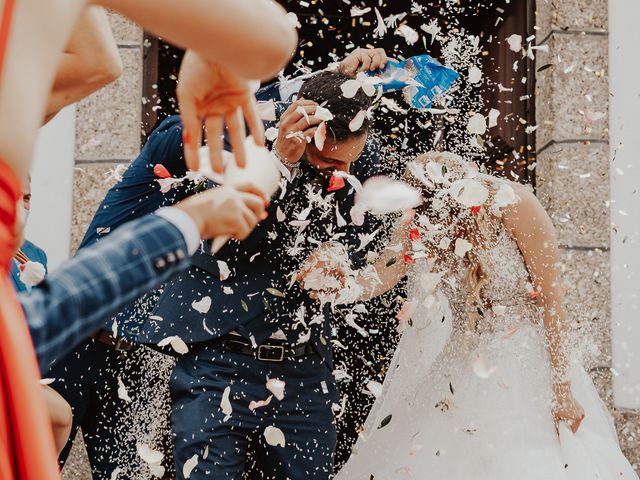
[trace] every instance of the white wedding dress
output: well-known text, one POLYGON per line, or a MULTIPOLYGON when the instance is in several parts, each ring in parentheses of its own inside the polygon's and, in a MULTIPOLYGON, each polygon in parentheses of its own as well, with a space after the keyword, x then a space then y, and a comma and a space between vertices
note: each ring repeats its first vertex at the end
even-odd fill
POLYGON ((410 278, 410 300, 417 302, 417 308, 402 337, 385 380, 382 393, 376 401, 350 459, 337 476, 337 480, 384 480, 403 479, 448 480, 604 480, 639 479, 621 452, 612 420, 589 377, 581 367, 573 367, 571 377, 573 394, 585 409, 586 417, 575 435, 562 423, 558 437, 551 412, 552 385, 550 361, 542 324, 542 312, 530 299, 530 279, 520 250, 499 221, 495 228, 496 242, 478 253, 490 278, 481 295, 493 308, 486 311, 475 328, 471 329, 466 319, 467 271, 462 260, 451 252, 445 252, 434 269, 442 275, 439 282, 425 259, 415 263, 410 278))

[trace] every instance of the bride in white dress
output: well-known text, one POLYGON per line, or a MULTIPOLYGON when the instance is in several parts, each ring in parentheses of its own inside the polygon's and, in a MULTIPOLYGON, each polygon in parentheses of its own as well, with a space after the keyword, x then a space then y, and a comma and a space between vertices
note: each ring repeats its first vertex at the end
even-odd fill
MULTIPOLYGON (((533 194, 525 187, 479 173, 451 154, 432 153, 421 156, 411 165, 412 183, 420 186, 428 200, 412 221, 397 227, 391 241, 376 263, 349 278, 350 301, 376 296, 391 288, 406 274, 411 262, 409 297, 399 317, 404 332, 379 395, 349 461, 338 474, 336 479, 357 480, 427 479, 442 480, 586 480, 639 479, 620 449, 611 417, 583 368, 570 356, 572 337, 563 301, 557 245, 551 221, 533 194)), ((319 249, 300 276, 303 282, 335 260, 335 251, 319 249)))

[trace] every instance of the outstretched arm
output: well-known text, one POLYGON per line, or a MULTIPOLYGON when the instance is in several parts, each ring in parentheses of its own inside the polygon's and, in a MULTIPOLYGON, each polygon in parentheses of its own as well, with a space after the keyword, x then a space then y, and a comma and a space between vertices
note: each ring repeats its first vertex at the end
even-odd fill
POLYGON ((544 326, 549 349, 554 377, 554 390, 556 398, 556 406, 554 412, 557 420, 566 420, 575 433, 584 415, 580 406, 571 395, 570 384, 567 377, 569 366, 567 342, 571 328, 567 320, 567 315, 564 303, 564 291, 561 283, 560 260, 555 231, 550 218, 533 193, 521 185, 514 185, 514 189, 520 198, 519 202, 507 208, 503 216, 503 222, 510 231, 524 257, 526 265, 531 277, 534 290, 530 293, 544 310, 544 326))
POLYGON ((408 265, 404 260, 404 255, 410 250, 409 231, 409 226, 400 222, 394 229, 391 239, 383 251, 374 263, 354 272, 345 271, 340 253, 335 251, 335 245, 331 243, 322 245, 308 258, 297 277, 303 288, 311 291, 311 298, 318 298, 324 290, 334 291, 335 286, 325 287, 325 278, 337 278, 342 287, 343 291, 333 293, 344 293, 344 289, 357 293, 338 296, 340 303, 350 303, 369 300, 385 293, 391 289, 407 274, 408 265))
POLYGON ((410 228, 408 224, 398 223, 395 227, 389 242, 383 251, 373 264, 358 271, 356 280, 362 289, 362 294, 359 300, 362 301, 369 300, 385 293, 395 287, 402 278, 407 275, 409 267, 408 263, 404 261, 404 256, 408 253, 411 247, 409 236, 410 228))
POLYGON ((285 65, 296 46, 297 39, 294 28, 289 22, 282 7, 268 0, 179 0, 94 0, 90 3, 98 3, 124 14, 148 30, 183 48, 193 49, 209 61, 223 65, 236 74, 248 79, 267 79, 273 76, 285 65))
POLYGON ((49 99, 44 123, 48 122, 54 116, 64 107, 78 101, 114 81, 121 75, 123 69, 122 62, 109 23, 107 15, 103 8, 96 6, 91 6, 86 8, 76 24, 74 31, 62 55, 49 99))

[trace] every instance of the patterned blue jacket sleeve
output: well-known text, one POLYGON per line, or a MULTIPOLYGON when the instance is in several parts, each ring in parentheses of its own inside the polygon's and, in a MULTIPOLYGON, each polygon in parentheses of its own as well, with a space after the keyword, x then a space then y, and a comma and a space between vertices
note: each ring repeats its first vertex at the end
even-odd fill
POLYGON ((30 292, 22 293, 19 297, 25 313, 41 368, 44 372, 52 360, 65 354, 90 334, 104 325, 105 320, 147 291, 156 288, 177 274, 187 269, 190 263, 184 238, 178 229, 169 222, 154 215, 148 215, 122 227, 93 247, 81 250, 78 255, 64 264, 30 292))

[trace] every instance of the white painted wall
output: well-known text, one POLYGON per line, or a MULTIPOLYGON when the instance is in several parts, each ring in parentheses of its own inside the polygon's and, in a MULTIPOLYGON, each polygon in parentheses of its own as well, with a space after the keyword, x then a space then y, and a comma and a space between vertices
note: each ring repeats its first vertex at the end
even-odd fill
POLYGON ((616 373, 613 383, 615 405, 622 408, 640 408, 640 66, 638 54, 640 43, 640 0, 609 0, 610 62, 610 99, 611 189, 611 218, 613 226, 611 237, 613 365, 616 373))
POLYGON ((32 197, 31 212, 25 236, 37 245, 44 249, 48 256, 50 272, 69 256, 72 209, 72 198, 74 163, 75 129, 75 106, 70 106, 61 111, 55 118, 40 130, 36 146, 32 171, 32 197))

